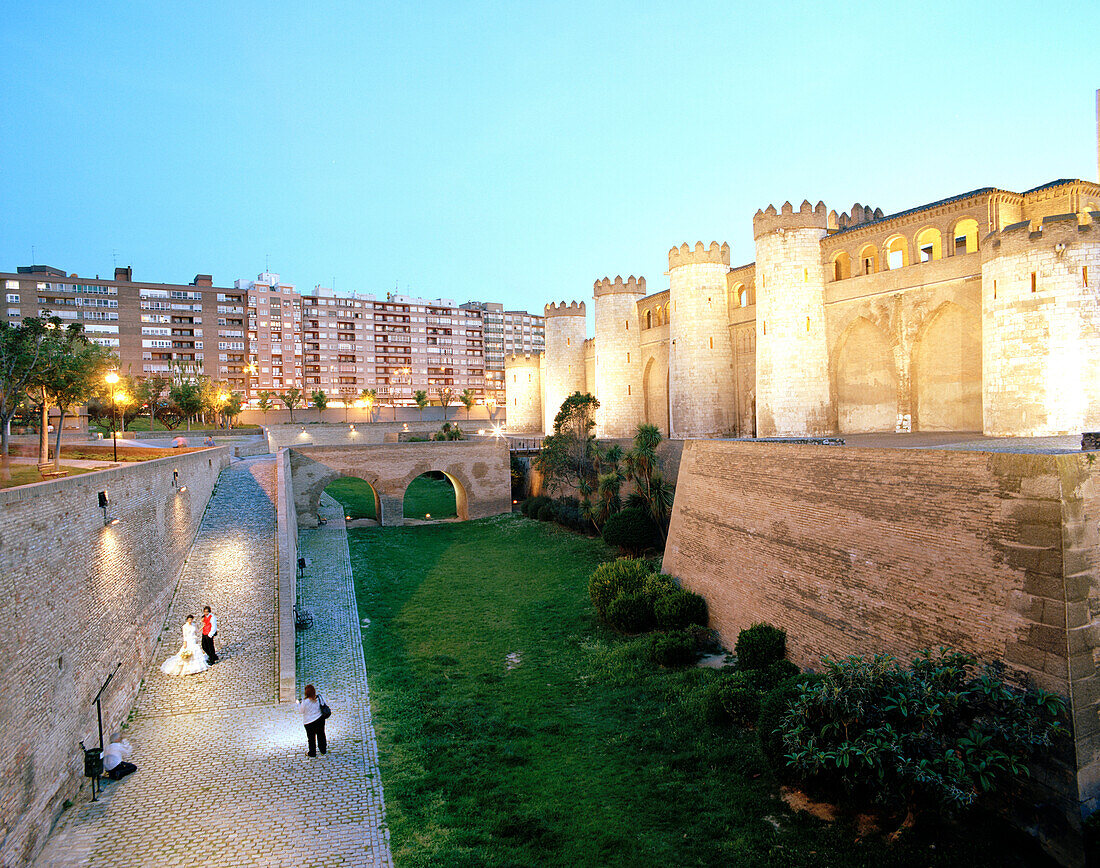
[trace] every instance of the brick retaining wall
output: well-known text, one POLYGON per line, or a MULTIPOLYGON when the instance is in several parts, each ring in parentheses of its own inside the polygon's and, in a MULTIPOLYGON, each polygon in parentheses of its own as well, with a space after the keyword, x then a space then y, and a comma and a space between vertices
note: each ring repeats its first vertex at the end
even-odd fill
POLYGON ((0 783, 0 864, 26 864, 40 847, 64 803, 82 786, 83 761, 79 742, 98 746, 96 712, 92 700, 110 673, 121 664, 102 701, 105 738, 126 719, 167 614, 179 574, 221 470, 230 462, 231 447, 221 447, 0 491, 0 596, 4 628, 0 631, 0 653, 5 714, 0 719, 0 741, 5 745, 5 772, 0 783), (105 527, 97 492, 105 490, 110 498, 109 513, 119 523, 105 527), (177 491, 171 482, 174 468, 187 491, 177 491))

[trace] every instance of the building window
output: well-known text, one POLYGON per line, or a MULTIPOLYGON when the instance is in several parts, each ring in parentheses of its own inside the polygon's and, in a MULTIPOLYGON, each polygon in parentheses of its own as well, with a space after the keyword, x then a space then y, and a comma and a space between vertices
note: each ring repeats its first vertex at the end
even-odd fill
POLYGON ((20 296, 17 294, 7 294, 6 299, 8 304, 15 304, 20 302, 20 296))
POLYGON ((1034 293, 1037 291, 1037 285, 1036 272, 1031 272, 1030 278, 1031 282, 1031 292, 1034 293))

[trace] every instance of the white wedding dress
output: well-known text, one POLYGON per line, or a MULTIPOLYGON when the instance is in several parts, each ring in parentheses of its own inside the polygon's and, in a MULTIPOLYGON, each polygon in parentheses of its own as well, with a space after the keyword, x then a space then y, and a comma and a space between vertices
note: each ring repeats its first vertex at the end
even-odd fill
POLYGON ((182 628, 184 643, 180 650, 173 656, 168 658, 161 666, 162 672, 171 675, 181 676, 200 673, 209 668, 206 656, 199 643, 197 629, 195 624, 185 622, 182 628))

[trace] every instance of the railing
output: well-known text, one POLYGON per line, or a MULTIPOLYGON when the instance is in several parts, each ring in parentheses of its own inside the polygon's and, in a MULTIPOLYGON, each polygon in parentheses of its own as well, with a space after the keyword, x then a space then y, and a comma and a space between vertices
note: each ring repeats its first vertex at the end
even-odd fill
POLYGON ((509 447, 509 451, 513 453, 528 453, 533 454, 538 452, 542 449, 544 437, 515 437, 508 435, 509 447))

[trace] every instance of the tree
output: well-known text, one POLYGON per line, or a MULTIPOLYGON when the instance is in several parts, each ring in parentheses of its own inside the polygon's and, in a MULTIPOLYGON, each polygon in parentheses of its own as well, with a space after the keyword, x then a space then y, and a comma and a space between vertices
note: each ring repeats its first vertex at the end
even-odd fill
POLYGON ((59 414, 55 435, 54 462, 55 470, 60 468, 61 445, 64 419, 71 409, 89 400, 98 389, 106 372, 117 364, 117 360, 108 349, 89 340, 79 325, 66 330, 65 343, 67 349, 55 370, 47 389, 51 402, 58 408, 59 414))
POLYGON ((203 403, 200 385, 196 382, 188 380, 179 380, 169 388, 169 398, 181 418, 186 420, 187 431, 191 431, 191 421, 193 417, 202 411, 203 403))
POLYGON ((447 421, 447 412, 449 405, 453 402, 454 394, 452 389, 446 386, 442 386, 437 388, 436 392, 443 410, 444 421, 447 421))
POLYGON ((270 391, 265 390, 259 392, 257 406, 261 411, 266 423, 266 414, 272 409, 273 405, 272 399, 273 395, 270 391))
MULTIPOLYGON (((592 432, 595 426, 594 414, 600 403, 591 394, 576 392, 564 401, 555 418, 553 433, 544 438, 542 450, 533 462, 552 491, 568 482, 582 495, 582 509, 592 510, 589 498, 597 489, 599 483, 595 437, 592 432)), ((598 507, 592 521, 597 524, 601 523, 598 507)), ((607 487, 610 481, 605 484, 605 492, 613 502, 607 487)))
POLYGON ((373 409, 378 400, 376 389, 364 389, 360 394, 361 399, 366 403, 368 415, 368 422, 373 422, 373 409))
POLYGON ((301 404, 302 398, 302 391, 296 387, 290 389, 281 396, 281 400, 290 412, 290 420, 293 424, 293 412, 295 408, 301 404))
POLYGON ((164 396, 171 383, 168 379, 157 374, 153 374, 141 381, 137 388, 137 400, 148 407, 150 423, 148 430, 152 431, 161 409, 165 405, 164 396))
POLYGON ((423 421, 423 410, 429 405, 429 401, 426 390, 416 390, 414 393, 414 400, 420 411, 420 417, 423 421))
POLYGON ((476 403, 476 394, 470 389, 468 388, 463 391, 459 397, 459 399, 466 409, 467 419, 468 421, 470 417, 470 412, 476 403))
POLYGON ((623 458, 625 476, 632 482, 634 490, 630 497, 630 503, 644 509, 655 525, 663 542, 666 538, 674 499, 673 486, 665 480, 660 472, 660 464, 656 449, 662 439, 659 429, 654 425, 639 424, 635 433, 633 447, 623 458))
POLYGON ((497 403, 495 398, 489 395, 484 402, 488 413, 490 422, 495 422, 495 415, 497 407, 497 403))
POLYGON ((232 425, 232 420, 236 418, 242 410, 243 406, 243 398, 241 394, 234 392, 230 392, 223 408, 223 414, 230 422, 230 429, 232 425))
POLYGON ((355 399, 356 392, 355 388, 343 387, 339 391, 345 412, 345 423, 348 423, 348 408, 355 399))
POLYGON ((321 390, 316 390, 311 393, 311 403, 317 408, 319 416, 319 421, 323 421, 323 411, 327 408, 328 399, 326 393, 321 390))
MULTIPOLYGON (((34 373, 26 385, 26 397, 36 408, 39 415, 39 465, 48 462, 48 415, 51 404, 50 387, 56 374, 64 367, 66 346, 69 342, 60 319, 56 317, 50 317, 43 322, 45 331, 40 346, 37 364, 34 373)), ((81 330, 81 326, 73 324, 74 333, 81 330)))

